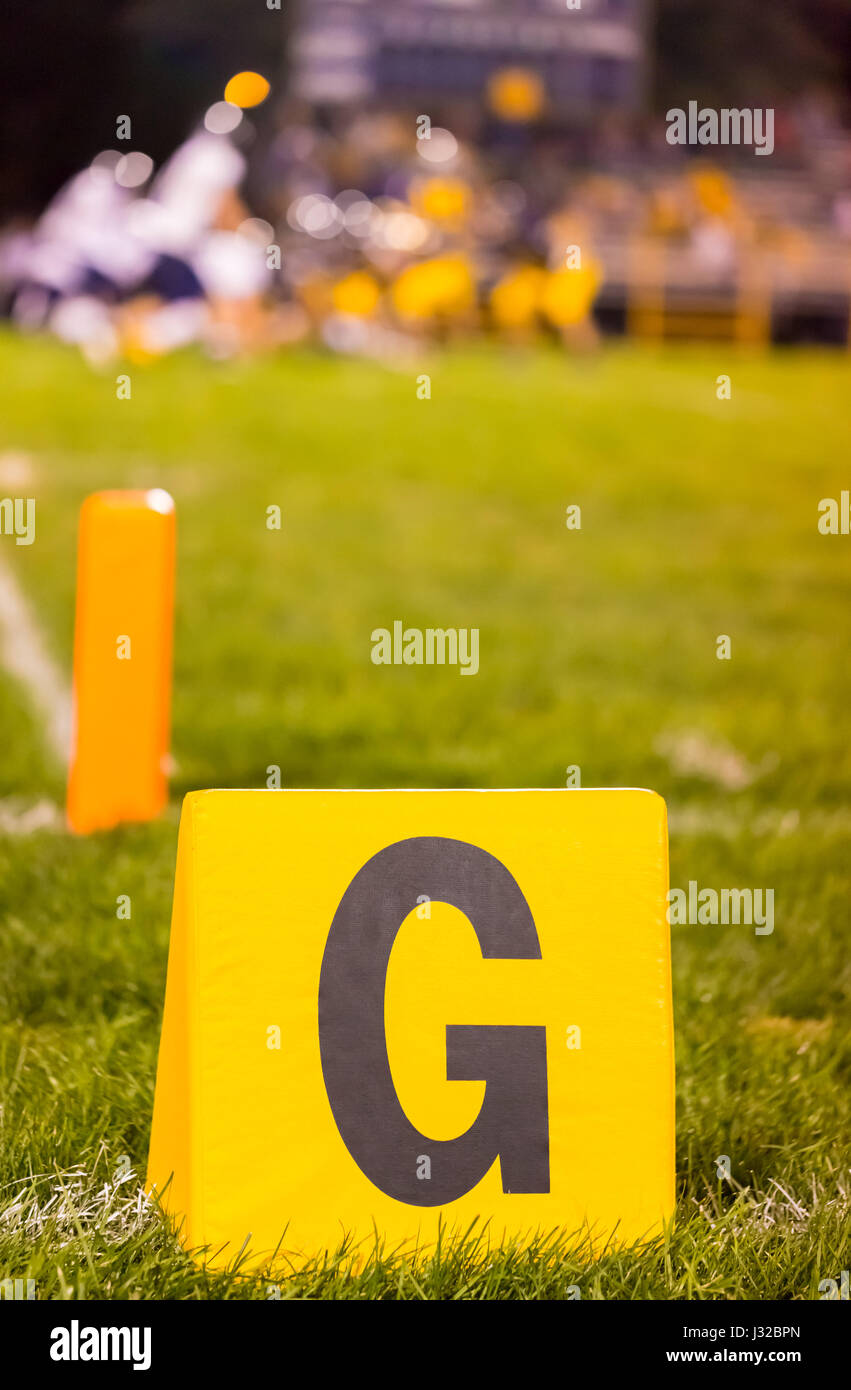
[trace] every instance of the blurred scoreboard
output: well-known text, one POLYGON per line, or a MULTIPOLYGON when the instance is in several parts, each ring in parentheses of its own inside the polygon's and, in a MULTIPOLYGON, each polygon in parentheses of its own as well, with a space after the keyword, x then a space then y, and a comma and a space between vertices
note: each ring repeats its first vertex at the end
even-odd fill
POLYGON ((591 117, 606 109, 634 111, 641 105, 645 69, 647 0, 302 0, 291 49, 295 92, 313 103, 357 103, 371 100, 417 102, 481 96, 495 71, 520 65, 536 73, 545 89, 550 109, 573 118, 591 117))

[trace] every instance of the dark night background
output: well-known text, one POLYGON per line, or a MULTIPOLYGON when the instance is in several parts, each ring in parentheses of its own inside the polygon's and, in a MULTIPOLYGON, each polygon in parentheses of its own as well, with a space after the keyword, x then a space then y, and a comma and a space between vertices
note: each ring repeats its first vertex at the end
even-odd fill
MULTIPOLYGON (((268 10, 264 0, 86 0, 77 6, 66 0, 4 0, 0 26, 0 217, 37 211, 64 180, 88 161, 97 150, 114 144, 116 116, 129 113, 133 121, 133 147, 143 149, 158 162, 171 151, 233 72, 246 67, 260 70, 273 81, 283 76, 291 5, 285 0, 280 11, 268 10)), ((694 99, 717 105, 780 103, 811 86, 832 88, 847 108, 851 79, 851 0, 656 0, 654 24, 652 91, 656 111, 694 99)), ((271 103, 260 121, 273 119, 271 103)))

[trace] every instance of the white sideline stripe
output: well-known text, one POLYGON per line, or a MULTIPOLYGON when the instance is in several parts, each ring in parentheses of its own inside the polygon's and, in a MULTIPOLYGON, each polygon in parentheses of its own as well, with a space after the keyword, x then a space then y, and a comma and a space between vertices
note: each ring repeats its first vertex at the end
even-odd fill
POLYGON ((58 667, 48 653, 32 612, 11 570, 0 561, 0 661, 7 671, 27 690, 34 708, 43 722, 45 739, 52 752, 65 767, 69 760, 71 740, 71 698, 70 691, 58 667))

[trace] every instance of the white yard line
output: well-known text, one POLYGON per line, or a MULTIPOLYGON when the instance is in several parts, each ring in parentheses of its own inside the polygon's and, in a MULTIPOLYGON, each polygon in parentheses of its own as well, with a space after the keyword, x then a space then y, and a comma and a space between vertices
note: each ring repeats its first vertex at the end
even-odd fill
POLYGON ((69 688, 60 670, 47 651, 42 636, 30 607, 9 567, 0 559, 0 665, 26 689, 35 710, 42 722, 46 744, 65 768, 68 763, 71 739, 71 697, 69 688))

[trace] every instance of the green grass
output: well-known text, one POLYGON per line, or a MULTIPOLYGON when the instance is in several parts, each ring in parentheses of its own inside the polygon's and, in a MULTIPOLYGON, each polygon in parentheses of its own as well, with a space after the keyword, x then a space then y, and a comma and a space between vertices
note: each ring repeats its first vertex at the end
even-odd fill
MULTIPOLYGON (((567 764, 579 764, 584 786, 652 786, 670 805, 672 885, 774 887, 776 930, 769 938, 735 926, 673 928, 678 1080, 678 1218, 667 1242, 592 1260, 579 1237, 562 1236, 533 1251, 481 1257, 475 1242, 411 1264, 389 1255, 358 1273, 331 1259, 280 1284, 282 1297, 566 1297, 571 1284, 586 1298, 812 1298, 849 1263, 851 1148, 848 925, 851 753, 848 739, 850 538, 818 535, 817 502, 848 487, 847 361, 838 355, 741 356, 726 347, 644 353, 622 348, 580 363, 552 353, 455 352, 428 360, 433 400, 417 401, 414 375, 306 354, 246 365, 214 366, 188 354, 132 373, 132 401, 115 399, 115 372, 97 375, 59 346, 0 336, 1 447, 31 456, 38 536, 30 549, 0 541, 61 665, 71 665, 76 514, 86 493, 105 486, 166 486, 179 508, 173 804, 161 823, 77 841, 56 829, 0 837, 0 1211, 0 1277, 35 1278, 39 1297, 267 1297, 264 1277, 200 1271, 137 1199, 146 1156, 164 981, 179 799, 191 787, 264 785, 267 765, 280 764, 285 786, 563 786, 567 764), (479 626, 481 674, 372 666, 368 634, 400 617, 413 626, 479 626), (582 532, 564 529, 567 504, 582 505, 582 532), (733 401, 716 401, 715 378, 731 373, 733 401), (731 1156, 734 1183, 716 1179, 717 1155, 731 1156), (132 896, 132 921, 115 919, 117 895, 132 896), (732 636, 732 661, 716 660, 717 635, 732 636), (268 505, 282 507, 283 530, 265 530, 268 505)), ((62 772, 51 763, 25 694, 0 675, 0 806, 62 801, 62 772)))

